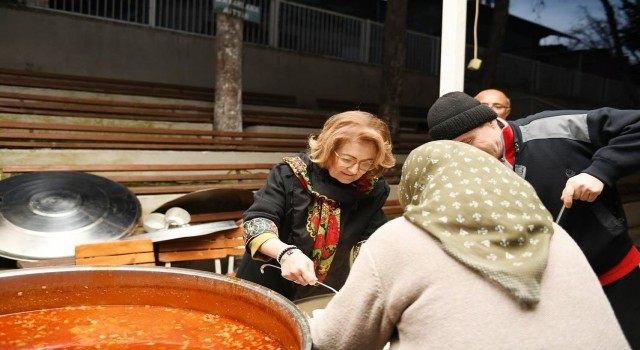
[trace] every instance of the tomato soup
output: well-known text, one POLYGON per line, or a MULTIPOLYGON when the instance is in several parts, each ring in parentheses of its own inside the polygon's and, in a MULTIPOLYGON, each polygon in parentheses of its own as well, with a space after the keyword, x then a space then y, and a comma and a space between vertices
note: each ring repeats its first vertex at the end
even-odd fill
POLYGON ((4 315, 0 315, 0 349, 187 349, 281 349, 282 345, 264 333, 248 325, 229 318, 209 313, 179 308, 143 305, 110 305, 106 306, 79 306, 33 311, 4 315))

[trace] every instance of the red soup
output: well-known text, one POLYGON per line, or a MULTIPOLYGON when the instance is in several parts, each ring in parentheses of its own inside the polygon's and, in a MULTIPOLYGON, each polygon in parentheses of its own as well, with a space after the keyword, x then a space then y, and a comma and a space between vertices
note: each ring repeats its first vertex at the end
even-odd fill
POLYGON ((187 309, 158 306, 132 305, 116 305, 112 306, 78 306, 34 311, 4 315, 0 315, 0 349, 221 349, 282 349, 281 345, 266 334, 248 325, 226 317, 187 309))

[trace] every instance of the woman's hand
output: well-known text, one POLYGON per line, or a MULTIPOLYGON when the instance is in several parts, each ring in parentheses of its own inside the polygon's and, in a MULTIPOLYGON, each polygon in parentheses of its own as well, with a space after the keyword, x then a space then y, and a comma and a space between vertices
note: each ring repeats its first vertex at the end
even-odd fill
POLYGON ((300 285, 317 285, 318 280, 315 274, 313 262, 303 253, 298 249, 293 249, 292 253, 282 258, 281 265, 282 271, 281 276, 300 285))
POLYGON ((284 253, 279 262, 282 270, 281 277, 302 285, 315 285, 318 281, 315 272, 313 262, 303 252, 291 245, 287 245, 278 239, 270 239, 265 242, 262 245, 259 249, 260 252, 277 260, 277 259, 282 252, 284 253), (287 249, 286 253, 282 250, 287 249))

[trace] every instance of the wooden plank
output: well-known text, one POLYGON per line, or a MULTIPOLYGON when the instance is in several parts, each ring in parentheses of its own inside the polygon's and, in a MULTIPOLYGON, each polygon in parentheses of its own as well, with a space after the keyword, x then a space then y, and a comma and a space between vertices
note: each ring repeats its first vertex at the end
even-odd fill
POLYGON ((188 261, 193 260, 216 259, 224 258, 231 255, 235 256, 244 254, 244 248, 228 248, 224 249, 202 250, 185 251, 167 252, 160 252, 158 255, 158 261, 163 262, 188 261))
POLYGON ((242 227, 232 229, 196 237, 188 237, 158 243, 158 260, 162 262, 167 262, 223 258, 232 255, 243 255, 245 250, 242 235, 242 227))
POLYGON ((150 134, 190 136, 194 138, 198 136, 205 137, 227 137, 269 139, 299 139, 306 140, 309 135, 299 134, 269 133, 253 132, 222 131, 206 130, 182 129, 152 128, 120 127, 111 126, 56 123, 36 123, 26 122, 0 121, 0 128, 15 129, 24 129, 30 132, 36 130, 76 131, 115 133, 150 134))
MULTIPOLYGON (((96 92, 157 97, 166 97, 182 99, 190 99, 210 102, 214 100, 214 89, 202 87, 173 84, 92 77, 20 70, 5 68, 0 68, 0 80, 3 84, 51 89, 55 88, 88 92, 96 92)), ((297 105, 295 96, 244 91, 242 95, 244 103, 283 106, 293 106, 297 105)))
POLYGON ((149 144, 117 143, 106 142, 99 143, 95 142, 78 142, 74 143, 68 142, 53 142, 43 141, 39 142, 27 141, 4 141, 0 140, 0 146, 18 148, 52 148, 75 149, 125 149, 132 150, 182 150, 219 151, 223 150, 230 151, 274 152, 299 152, 302 150, 297 148, 277 147, 255 146, 211 145, 190 145, 168 144, 149 144))
POLYGON ((59 142, 69 142, 73 140, 78 140, 88 142, 104 142, 125 143, 130 144, 134 147, 138 147, 142 144, 162 144, 166 145, 175 144, 206 145, 220 145, 231 146, 235 145, 266 146, 278 147, 296 149, 303 149, 307 146, 305 141, 272 140, 262 139, 250 139, 250 140, 227 138, 208 138, 160 136, 137 135, 133 137, 129 135, 94 133, 89 134, 83 133, 65 133, 39 132, 0 132, 0 138, 9 139, 50 140, 55 140, 59 142))
POLYGON ((244 246, 243 248, 227 248, 226 251, 227 255, 243 255, 245 252, 244 246))
POLYGON ((214 250, 205 250, 191 251, 169 252, 162 252, 158 254, 158 261, 163 262, 188 261, 193 260, 216 259, 223 258, 228 256, 226 249, 218 249, 214 250))
MULTIPOLYGON (((44 115, 51 116, 76 117, 89 118, 114 119, 132 119, 132 116, 122 114, 100 113, 81 111, 60 110, 54 109, 40 109, 32 108, 8 107, 0 105, 0 112, 6 113, 19 114, 44 115)), ((201 116, 191 116, 187 118, 177 118, 174 116, 163 117, 155 116, 139 115, 134 118, 138 120, 176 122, 211 123, 211 117, 201 116)))
POLYGON ((137 118, 142 117, 161 120, 179 120, 202 121, 211 121, 211 113, 170 111, 167 112, 158 110, 139 109, 122 106, 106 106, 75 103, 49 102, 43 102, 37 101, 33 102, 22 100, 6 100, 0 99, 0 105, 6 108, 18 108, 26 111, 31 110, 37 111, 45 114, 49 111, 58 111, 82 113, 90 113, 96 115, 117 115, 137 118))
POLYGON ((324 121, 284 117, 269 117, 251 116, 247 115, 243 117, 243 123, 251 124, 270 125, 282 126, 305 127, 320 128, 324 125, 324 121))
POLYGON ((130 240, 116 241, 102 242, 78 245, 75 248, 75 254, 76 258, 82 258, 106 255, 111 255, 128 254, 134 252, 153 252, 153 244, 151 240, 147 239, 142 239, 140 240, 130 240))
POLYGON ((143 171, 196 171, 219 170, 239 170, 270 169, 275 164, 271 163, 211 163, 209 164, 70 164, 66 165, 50 164, 5 164, 1 167, 3 172, 12 173, 18 173, 48 171, 72 171, 95 172, 103 171, 108 172, 143 171))
POLYGON ((319 113, 311 111, 303 110, 295 109, 297 110, 289 109, 268 109, 262 108, 248 107, 243 109, 243 116, 260 117, 277 117, 275 118, 283 117, 306 120, 315 120, 320 121, 324 123, 331 115, 327 113, 319 113))
POLYGON ((40 72, 16 70, 5 68, 0 68, 0 79, 4 85, 13 85, 46 88, 53 88, 84 91, 87 92, 99 92, 135 95, 189 99, 193 99, 209 101, 213 101, 214 97, 213 89, 209 88, 203 88, 173 84, 156 83, 114 79, 80 76, 65 75, 61 74, 40 72))
POLYGON ((118 255, 95 256, 95 257, 80 258, 76 259, 75 264, 78 265, 143 265, 148 266, 155 265, 155 256, 153 252, 148 253, 134 253, 118 255))
POLYGON ((179 182, 184 181, 197 182, 220 181, 231 181, 254 180, 266 180, 268 176, 268 172, 260 172, 258 173, 238 173, 216 174, 192 175, 175 174, 159 175, 135 175, 127 176, 123 175, 109 176, 104 176, 116 182, 127 183, 154 182, 179 182))
POLYGON ((224 239, 235 239, 242 238, 243 230, 241 226, 233 229, 221 231, 205 235, 194 237, 188 237, 171 240, 171 242, 180 242, 203 241, 210 241, 224 239))
POLYGON ((132 240, 103 242, 79 245, 75 249, 75 261, 76 265, 120 265, 143 264, 155 264, 155 255, 152 241, 147 238, 142 240, 132 240))
POLYGON ((162 242, 158 244, 158 252, 184 251, 217 249, 228 248, 242 247, 244 246, 244 242, 242 238, 238 239, 234 239, 203 240, 180 241, 177 242, 173 240, 162 242))
POLYGON ((146 194, 163 194, 186 193, 203 190, 222 188, 257 190, 264 186, 266 182, 248 182, 246 183, 237 183, 215 184, 194 185, 190 184, 169 186, 134 186, 129 188, 135 195, 146 194))
POLYGON ((109 97, 103 99, 48 95, 25 93, 6 92, 0 91, 0 98, 22 100, 44 101, 73 104, 94 105, 105 106, 126 107, 142 109, 175 110, 185 110, 197 112, 206 113, 211 117, 213 106, 206 107, 201 105, 196 105, 188 103, 154 103, 123 100, 115 100, 109 97))

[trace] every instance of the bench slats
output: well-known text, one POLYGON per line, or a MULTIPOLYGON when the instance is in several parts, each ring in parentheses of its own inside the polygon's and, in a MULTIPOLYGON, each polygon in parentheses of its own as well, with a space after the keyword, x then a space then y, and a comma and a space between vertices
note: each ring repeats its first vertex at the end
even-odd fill
POLYGON ((0 141, 0 145, 9 148, 44 148, 81 149, 103 149, 136 150, 175 150, 222 151, 232 151, 271 152, 299 152, 299 149, 293 150, 291 148, 277 147, 253 146, 239 146, 217 145, 185 145, 163 144, 138 144, 126 143, 68 142, 60 142, 46 141, 42 142, 26 141, 0 141))
POLYGON ((299 152, 305 150, 307 145, 307 135, 293 135, 277 133, 253 133, 174 129, 113 127, 69 124, 43 123, 9 122, 0 121, 0 145, 5 147, 24 148, 115 149, 176 150, 203 150, 252 151, 299 152))
POLYGON ((264 186, 265 182, 260 182, 235 183, 215 184, 209 184, 195 185, 191 184, 168 186, 142 186, 128 187, 132 192, 138 195, 143 194, 159 194, 182 193, 187 193, 204 190, 213 189, 224 188, 239 189, 256 190, 264 186))
POLYGON ((103 242, 78 245, 75 248, 75 265, 155 265, 155 257, 153 244, 151 240, 144 239, 142 240, 130 240, 103 242))
POLYGON ((88 138, 87 134, 73 133, 29 132, 0 132, 0 138, 11 139, 50 140, 55 140, 59 142, 65 142, 68 140, 77 140, 86 141, 92 140, 119 143, 131 142, 133 148, 140 144, 148 143, 157 144, 169 144, 218 145, 225 145, 229 146, 236 145, 272 146, 287 148, 305 149, 307 143, 303 141, 275 141, 254 139, 250 140, 223 139, 215 138, 177 137, 168 136, 164 137, 137 135, 133 138, 129 135, 112 135, 93 133, 88 138))
MULTIPOLYGON (((210 88, 184 85, 150 82, 71 75, 4 68, 0 68, 0 81, 6 85, 40 88, 72 90, 76 91, 131 95, 138 95, 148 97, 159 97, 203 101, 214 101, 214 89, 210 88)), ((297 105, 296 96, 242 91, 242 98, 245 103, 255 105, 266 105, 292 107, 297 105)))
POLYGON ((244 253, 244 243, 242 237, 242 227, 236 229, 223 231, 207 235, 179 239, 161 242, 158 243, 158 261, 163 262, 170 262, 191 260, 214 259, 220 259, 228 256, 241 255, 244 253))
POLYGON ((116 172, 139 171, 195 171, 218 170, 239 170, 270 169, 275 164, 271 163, 235 163, 229 164, 214 163, 210 164, 83 164, 61 165, 51 164, 53 165, 39 164, 5 164, 2 168, 4 173, 16 173, 46 171, 75 171, 94 172, 103 171, 116 172))

